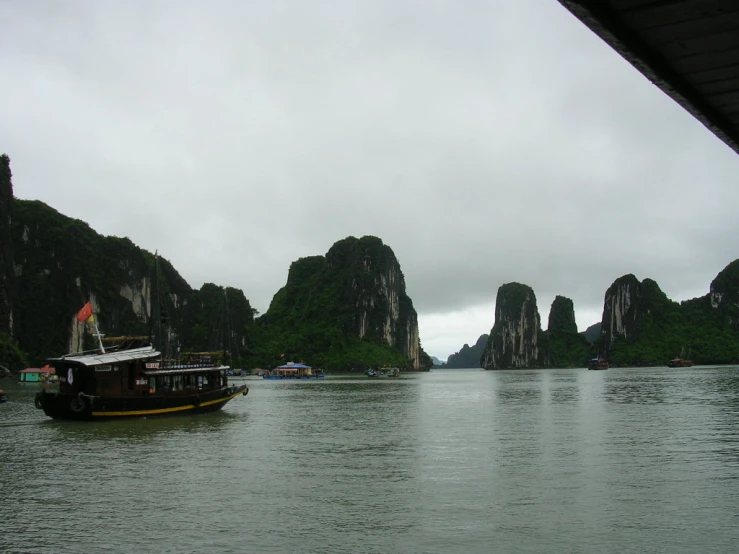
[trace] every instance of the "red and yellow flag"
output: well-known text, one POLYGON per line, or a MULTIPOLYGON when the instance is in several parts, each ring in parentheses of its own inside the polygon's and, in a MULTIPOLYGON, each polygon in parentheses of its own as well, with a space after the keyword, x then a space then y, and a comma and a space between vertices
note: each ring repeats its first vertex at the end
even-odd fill
POLYGON ((78 313, 76 317, 78 322, 83 322, 88 320, 93 314, 91 303, 88 301, 82 308, 78 313))

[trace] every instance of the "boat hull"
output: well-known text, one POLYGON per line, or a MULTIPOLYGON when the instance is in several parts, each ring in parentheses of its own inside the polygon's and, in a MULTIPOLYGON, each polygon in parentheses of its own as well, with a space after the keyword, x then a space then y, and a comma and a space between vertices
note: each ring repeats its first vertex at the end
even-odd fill
POLYGON ((262 379, 269 380, 305 380, 320 379, 324 379, 326 375, 310 376, 305 376, 295 377, 276 375, 264 375, 262 379))
POLYGON ((217 411, 234 398, 248 393, 248 387, 243 385, 238 387, 223 387, 216 390, 194 394, 173 396, 155 395, 136 397, 106 397, 82 395, 77 396, 44 391, 37 393, 35 400, 36 407, 43 410, 46 415, 54 419, 87 421, 116 419, 173 416, 204 413, 217 411))

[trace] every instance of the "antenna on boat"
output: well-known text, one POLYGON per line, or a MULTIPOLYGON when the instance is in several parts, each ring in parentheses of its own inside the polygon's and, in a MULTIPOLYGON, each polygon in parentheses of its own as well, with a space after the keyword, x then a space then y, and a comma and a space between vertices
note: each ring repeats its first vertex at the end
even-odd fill
POLYGON ((222 346, 223 352, 222 356, 223 360, 222 365, 227 365, 233 367, 233 360, 229 359, 227 364, 227 351, 230 347, 230 334, 228 312, 228 296, 226 288, 225 286, 223 290, 224 295, 223 326, 223 342, 222 346))

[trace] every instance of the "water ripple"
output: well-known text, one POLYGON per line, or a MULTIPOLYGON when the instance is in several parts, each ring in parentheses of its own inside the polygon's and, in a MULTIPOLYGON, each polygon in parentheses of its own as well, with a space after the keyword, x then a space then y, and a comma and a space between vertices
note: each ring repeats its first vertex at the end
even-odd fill
POLYGON ((723 368, 658 369, 497 372, 448 370, 378 382, 354 376, 333 376, 323 382, 299 383, 251 380, 249 397, 229 404, 223 412, 197 417, 94 423, 55 422, 46 419, 32 406, 34 389, 3 384, 12 401, 0 407, 0 483, 4 515, 0 522, 4 553, 84 553, 399 552, 733 552, 739 536, 736 507, 739 503, 739 369, 723 368))

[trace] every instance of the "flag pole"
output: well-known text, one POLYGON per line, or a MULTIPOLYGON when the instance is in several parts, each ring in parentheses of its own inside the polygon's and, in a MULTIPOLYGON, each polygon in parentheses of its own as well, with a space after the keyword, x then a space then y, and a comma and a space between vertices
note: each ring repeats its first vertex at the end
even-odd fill
POLYGON ((104 354, 105 352, 104 346, 102 342, 102 336, 103 336, 99 331, 97 320, 98 319, 93 316, 93 320, 95 327, 95 335, 98 339, 101 352, 102 353, 104 354))

